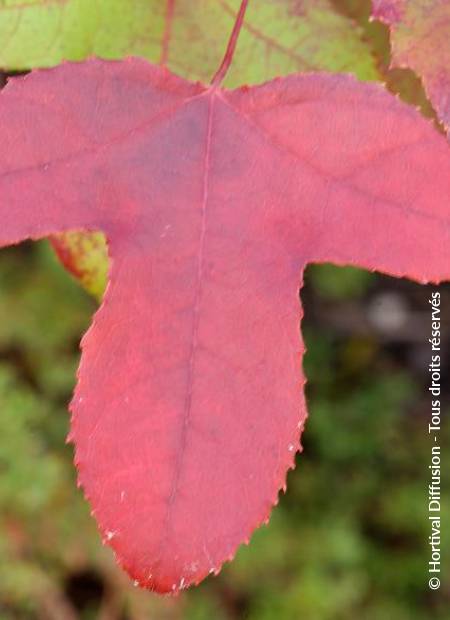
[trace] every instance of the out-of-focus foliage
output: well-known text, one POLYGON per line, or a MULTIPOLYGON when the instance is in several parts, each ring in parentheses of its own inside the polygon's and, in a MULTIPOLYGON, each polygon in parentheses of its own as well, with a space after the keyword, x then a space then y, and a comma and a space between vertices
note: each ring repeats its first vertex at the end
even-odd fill
POLYGON ((421 78, 426 92, 447 132, 450 130, 450 102, 449 98, 450 80, 450 47, 449 43, 450 35, 450 3, 446 0, 372 0, 373 16, 390 26, 392 58, 391 63, 393 67, 408 67, 414 70, 421 78))
MULTIPOLYGON (((188 79, 209 82, 220 64, 241 0, 179 0, 173 2, 158 0, 32 0, 26 1, 0 0, 0 68, 8 70, 26 70, 31 68, 52 66, 64 61, 81 61, 93 56, 109 59, 120 59, 130 56, 140 56, 154 63, 164 62, 170 70, 188 79)), ((362 29, 335 7, 332 0, 259 0, 250 3, 246 15, 246 24, 239 38, 237 53, 239 57, 230 69, 224 85, 231 87, 268 80, 279 75, 308 70, 353 71, 362 79, 377 79, 378 75, 369 45, 363 38, 362 29)))
POLYGON ((52 245, 58 257, 69 272, 77 278, 82 286, 95 298, 99 301, 102 299, 107 283, 109 266, 108 249, 106 239, 103 233, 99 232, 84 233, 77 231, 70 231, 52 235, 51 240, 52 245), (75 255, 77 257, 76 261, 72 260, 75 255))
MULTIPOLYGON (((364 618, 370 620, 444 620, 448 617, 450 564, 444 552, 441 591, 429 592, 427 585, 428 542, 427 495, 430 443, 427 432, 429 400, 426 390, 426 359, 422 376, 405 357, 408 347, 398 342, 381 348, 378 336, 357 323, 365 314, 366 300, 390 284, 388 280, 343 269, 316 266, 307 273, 304 325, 309 349, 306 360, 310 417, 304 437, 305 451, 299 458, 297 469, 289 474, 289 492, 281 500, 268 527, 262 528, 217 578, 209 578, 203 585, 176 598, 160 598, 133 587, 101 544, 87 505, 76 488, 71 447, 64 444, 69 419, 66 411, 78 358, 78 340, 96 306, 67 275, 44 244, 4 250, 0 257, 0 619, 99 620, 273 620, 324 620, 364 618), (339 315, 357 310, 351 335, 340 329, 339 315)), ((443 482, 442 524, 450 523, 450 490, 447 477, 443 482)), ((405 283, 402 291, 421 299, 426 313, 427 289, 405 283)), ((444 455, 450 448, 449 425, 447 421, 441 436, 444 455)), ((450 528, 443 528, 442 550, 448 549, 450 528)), ((426 315, 421 329, 426 340, 426 315)))

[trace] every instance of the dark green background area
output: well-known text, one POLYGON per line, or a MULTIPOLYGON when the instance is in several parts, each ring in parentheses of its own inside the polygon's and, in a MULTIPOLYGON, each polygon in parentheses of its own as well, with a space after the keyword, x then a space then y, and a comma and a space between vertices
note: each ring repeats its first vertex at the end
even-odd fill
MULTIPOLYGON (((442 588, 432 593, 427 586, 428 543, 427 492, 431 444, 427 431, 431 399, 427 392, 429 352, 430 288, 349 269, 315 266, 308 269, 304 290, 307 388, 310 416, 304 436, 304 454, 297 456, 297 468, 288 476, 288 490, 273 513, 270 525, 257 531, 248 547, 241 548, 235 561, 225 566, 220 575, 176 598, 164 598, 136 589, 115 565, 110 550, 103 548, 88 506, 76 486, 71 447, 64 444, 69 422, 66 407, 73 387, 79 355, 78 342, 97 306, 61 268, 45 243, 18 246, 0 253, 0 619, 201 620, 219 619, 396 620, 448 619, 450 579, 449 550, 450 520, 450 493, 448 473, 443 481, 442 525, 444 530, 442 588)), ((442 285, 444 348, 443 400, 449 410, 448 372, 450 288, 442 285)), ((447 470, 450 451, 450 426, 443 410, 443 473, 447 470)))

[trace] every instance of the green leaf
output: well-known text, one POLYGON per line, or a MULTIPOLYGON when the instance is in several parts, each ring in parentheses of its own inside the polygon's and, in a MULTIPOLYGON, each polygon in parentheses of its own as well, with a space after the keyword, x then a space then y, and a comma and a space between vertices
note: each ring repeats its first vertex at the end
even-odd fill
MULTIPOLYGON (((9 70, 19 70, 56 65, 64 60, 80 61, 92 56, 115 59, 132 55, 144 57, 157 64, 166 58, 168 67, 187 78, 209 81, 221 59, 240 1, 180 0, 176 2, 155 0, 13 0, 0 0, 0 65, 9 70)), ((353 21, 335 12, 330 0, 280 0, 259 0, 250 4, 234 63, 227 81, 228 87, 247 82, 257 82, 288 73, 307 70, 351 71, 363 79, 377 79, 374 60, 359 28, 353 21)))

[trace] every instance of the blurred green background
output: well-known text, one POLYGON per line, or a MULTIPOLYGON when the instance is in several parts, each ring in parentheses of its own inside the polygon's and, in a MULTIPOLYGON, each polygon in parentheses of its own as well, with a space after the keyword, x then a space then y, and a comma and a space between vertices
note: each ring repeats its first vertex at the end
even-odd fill
MULTIPOLYGON (((45 242, 9 248, 0 253, 0 619, 86 620, 209 619, 405 620, 449 617, 450 595, 449 535, 450 493, 448 471, 450 436, 448 416, 443 414, 442 446, 443 456, 442 518, 443 540, 442 588, 434 593, 428 589, 428 537, 427 492, 431 443, 427 431, 430 403, 427 387, 430 288, 350 269, 319 266, 309 267, 303 292, 305 316, 307 391, 310 416, 304 436, 304 450, 288 480, 288 491, 274 511, 270 524, 256 532, 249 546, 241 548, 234 563, 225 565, 220 575, 177 597, 161 597, 136 589, 116 566, 110 550, 103 547, 81 492, 76 486, 71 447, 65 444, 69 418, 66 409, 74 383, 79 354, 78 343, 97 304, 64 272, 45 242)), ((441 285, 444 318, 444 351, 449 352, 450 287, 441 285)), ((443 372, 444 402, 449 404, 448 355, 443 372)))

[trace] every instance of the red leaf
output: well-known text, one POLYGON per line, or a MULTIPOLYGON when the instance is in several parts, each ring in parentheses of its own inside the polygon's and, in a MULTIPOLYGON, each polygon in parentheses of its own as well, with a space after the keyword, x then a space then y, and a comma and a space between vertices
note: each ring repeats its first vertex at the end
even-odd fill
POLYGON ((446 130, 450 132, 450 2, 446 0, 372 0, 373 16, 389 26, 391 35, 392 67, 411 68, 421 77, 425 90, 446 130))
POLYGON ((119 561, 139 583, 164 593, 199 581, 220 567, 268 516, 293 462, 306 412, 302 389, 299 288, 306 263, 321 261, 350 264, 424 282, 450 278, 449 206, 450 202, 450 153, 447 142, 414 110, 399 102, 377 85, 361 83, 346 75, 311 74, 276 80, 259 87, 226 91, 187 82, 141 60, 131 59, 121 63, 94 61, 69 65, 11 80, 0 96, 0 129, 4 144, 0 156, 1 246, 70 229, 103 230, 108 239, 113 266, 105 299, 83 341, 78 384, 72 404, 72 432, 80 481, 89 499, 105 540, 115 549, 119 561))

